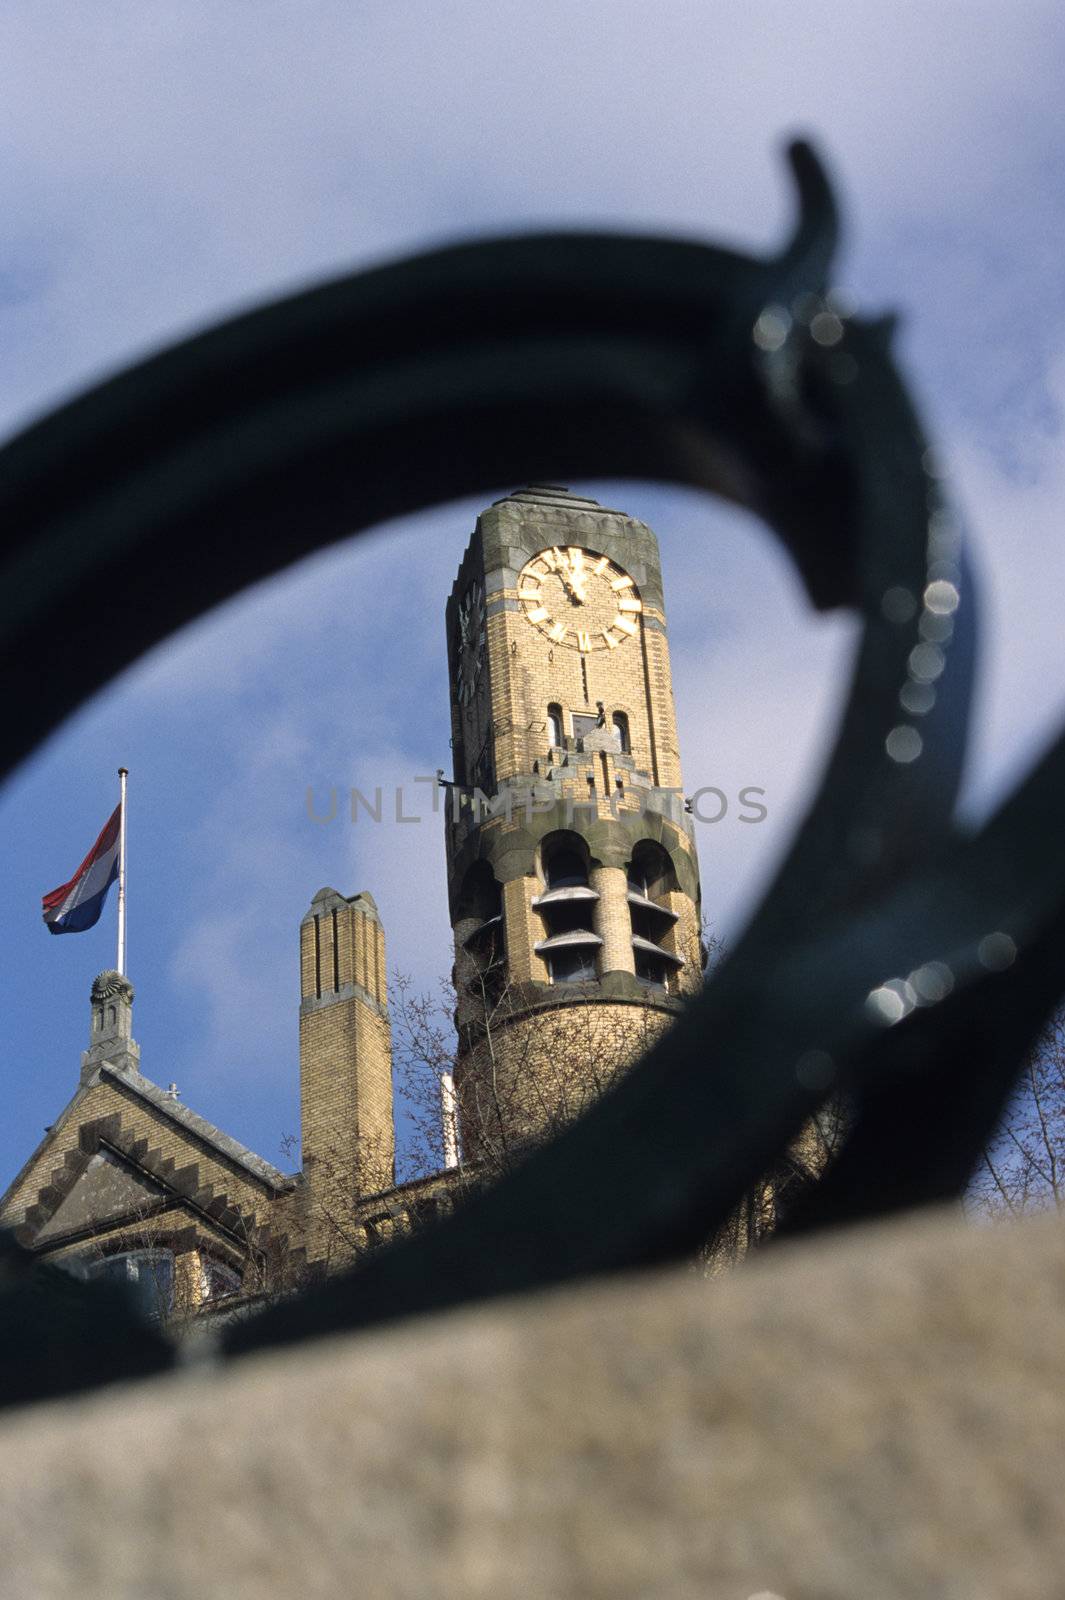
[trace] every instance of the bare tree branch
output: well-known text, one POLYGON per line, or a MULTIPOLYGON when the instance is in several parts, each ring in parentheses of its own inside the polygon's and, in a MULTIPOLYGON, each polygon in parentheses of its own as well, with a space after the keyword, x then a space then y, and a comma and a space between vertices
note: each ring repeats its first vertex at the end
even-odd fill
POLYGON ((1036 1045, 999 1126, 983 1156, 967 1197, 970 1209, 992 1217, 1011 1216, 1063 1207, 1065 1199, 1065 1012, 1055 1016, 1036 1045))

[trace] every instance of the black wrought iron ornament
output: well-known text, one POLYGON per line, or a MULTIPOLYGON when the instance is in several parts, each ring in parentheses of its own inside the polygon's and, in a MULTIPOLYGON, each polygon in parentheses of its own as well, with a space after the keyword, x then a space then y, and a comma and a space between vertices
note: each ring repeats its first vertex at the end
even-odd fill
MULTIPOLYGON (((237 319, 134 368, 34 426, 0 452, 0 516, 8 533, 1 640, 9 770, 114 673, 208 607, 315 549, 393 516, 519 480, 624 477, 683 483, 719 493, 759 513, 787 546, 815 607, 854 607, 864 623, 850 694, 820 788, 776 882, 716 977, 664 1041, 576 1125, 442 1225, 398 1243, 354 1271, 228 1332, 228 1354, 690 1255, 775 1161, 825 1095, 845 1091, 854 1114, 844 1151, 789 1230, 847 1222, 961 1192, 1027 1051, 1065 985, 1065 857, 1057 813, 1065 793, 1065 742, 1058 744, 978 836, 967 837, 954 822, 976 643, 975 603, 961 526, 890 355, 890 325, 849 315, 830 294, 838 215, 820 162, 800 143, 789 152, 800 205, 796 233, 780 255, 763 260, 667 239, 559 233, 461 246, 334 282, 237 319), (35 640, 62 637, 80 671, 41 678, 35 640)), ((21 1286, 0 1287, 0 1336, 17 1363, 21 1286)), ((29 1367, 9 1372, 10 1399, 42 1392, 29 1367)), ((101 1381, 71 1343, 68 1387, 101 1381)))

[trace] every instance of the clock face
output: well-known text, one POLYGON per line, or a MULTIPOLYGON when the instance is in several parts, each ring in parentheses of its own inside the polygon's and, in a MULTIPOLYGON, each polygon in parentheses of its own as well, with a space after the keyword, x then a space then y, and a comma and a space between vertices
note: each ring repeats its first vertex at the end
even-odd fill
POLYGON ((484 664, 486 644, 486 617, 484 588, 480 583, 473 583, 459 604, 456 644, 456 685, 459 704, 468 705, 475 695, 484 664))
POLYGON ((639 633, 639 617, 643 607, 632 577, 607 557, 580 547, 553 547, 542 551, 525 565, 518 580, 518 597, 527 620, 556 644, 586 652, 614 649, 639 633))

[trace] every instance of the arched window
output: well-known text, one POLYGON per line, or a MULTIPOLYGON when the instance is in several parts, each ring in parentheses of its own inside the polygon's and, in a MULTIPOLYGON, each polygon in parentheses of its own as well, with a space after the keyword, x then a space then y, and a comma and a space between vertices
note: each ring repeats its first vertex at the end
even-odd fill
POLYGON ((482 860, 473 863, 463 879, 456 904, 456 920, 475 918, 480 922, 485 922, 499 914, 502 908, 501 889, 488 862, 482 860))
POLYGON ((640 981, 651 987, 658 988, 668 992, 669 988, 669 967, 660 954, 636 948, 634 952, 635 975, 640 981))
POLYGON ((616 711, 613 715, 613 724, 619 735, 621 752, 625 754, 631 753, 631 742, 628 716, 624 712, 616 711))
POLYGON ((655 899, 661 895, 678 888, 675 870, 667 852, 657 841, 643 840, 636 845, 627 872, 630 888, 649 899, 655 899))
POLYGON ((463 947, 473 966, 464 963, 468 991, 484 998, 496 998, 502 991, 505 974, 505 929, 501 887, 487 862, 482 860, 474 863, 465 875, 456 904, 456 922, 473 922, 463 939, 463 947))
POLYGON ((581 854, 575 849, 563 845, 556 848, 549 854, 546 865, 546 876, 549 889, 579 886, 586 886, 588 882, 588 872, 581 854))
POLYGON ((589 885, 589 863, 582 842, 573 834, 560 834, 545 841, 542 858, 545 891, 532 901, 544 922, 545 937, 536 943, 536 949, 546 962, 552 983, 580 983, 596 980, 596 956, 602 941, 594 927, 594 908, 599 896, 589 885))
POLYGON ((228 1265, 209 1257, 201 1257, 200 1283, 201 1297, 203 1301, 216 1300, 239 1292, 242 1280, 240 1272, 228 1265))
POLYGON ((548 958, 548 963, 552 984, 589 982, 595 981, 597 975, 595 953, 598 946, 575 946, 551 952, 548 958))
POLYGON ((547 726, 548 744, 550 748, 561 748, 563 744, 563 723, 561 706, 553 703, 547 707, 547 726))
POLYGON ((172 1251, 164 1249, 144 1249, 108 1255, 96 1258, 86 1257, 65 1260, 60 1264, 75 1276, 84 1280, 101 1280, 122 1285, 146 1318, 156 1321, 165 1319, 173 1309, 174 1285, 174 1257, 172 1251))
POLYGON ((684 964, 683 959, 667 947, 672 930, 678 919, 676 912, 663 902, 667 894, 677 887, 676 874, 668 854, 657 842, 646 840, 636 846, 628 870, 628 900, 631 919, 635 974, 642 983, 668 990, 676 974, 684 964))

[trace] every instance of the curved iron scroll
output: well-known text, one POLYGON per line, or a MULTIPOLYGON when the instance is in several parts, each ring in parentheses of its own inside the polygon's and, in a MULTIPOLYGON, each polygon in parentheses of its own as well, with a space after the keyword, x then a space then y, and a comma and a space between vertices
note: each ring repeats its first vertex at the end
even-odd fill
POLYGON ((1065 745, 1059 745, 979 838, 961 838, 951 822, 962 758, 975 642, 974 598, 960 531, 890 356, 888 326, 843 316, 825 293, 838 224, 828 182, 810 149, 790 150, 801 210, 795 235, 780 255, 762 261, 675 240, 541 234, 460 247, 326 285, 223 325, 116 378, 17 437, 0 456, 0 517, 14 535, 4 562, 3 666, 9 767, 130 659, 217 601, 325 543, 405 512, 522 479, 623 476, 682 482, 726 495, 760 513, 785 542, 815 606, 856 606, 865 624, 848 702, 819 793, 770 893, 714 982, 656 1050, 571 1130, 445 1224, 393 1247, 354 1272, 229 1333, 230 1353, 689 1253, 721 1223, 831 1089, 846 1088, 856 1111, 846 1151, 792 1229, 835 1223, 960 1191, 1029 1044, 1064 984, 1057 942, 1065 916, 1065 863, 1052 809, 1063 788, 1065 745), (63 637, 80 670, 41 682, 33 643, 63 637), (107 600, 88 625, 81 598, 87 585, 107 600))

